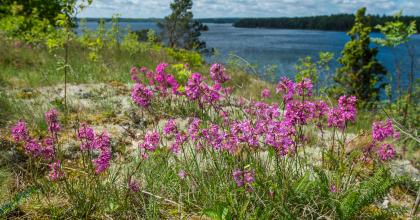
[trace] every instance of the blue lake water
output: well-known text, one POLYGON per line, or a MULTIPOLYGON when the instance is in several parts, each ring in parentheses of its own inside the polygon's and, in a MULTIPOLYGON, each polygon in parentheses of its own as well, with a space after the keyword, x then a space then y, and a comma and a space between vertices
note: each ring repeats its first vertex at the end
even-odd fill
MULTIPOLYGON (((230 24, 208 24, 209 31, 203 33, 201 39, 206 41, 208 48, 216 48, 220 55, 215 57, 207 57, 207 62, 225 62, 231 52, 243 58, 252 64, 257 64, 257 72, 263 72, 266 67, 273 65, 277 65, 276 76, 277 79, 284 75, 292 77, 295 72, 294 66, 300 58, 307 56, 317 57, 319 52, 333 52, 337 59, 345 44, 350 38, 343 32, 303 30, 265 29, 243 28, 235 28, 230 24)), ((391 75, 395 75, 395 58, 397 58, 402 68, 401 84, 404 88, 408 83, 408 79, 407 75, 410 67, 410 59, 407 52, 407 45, 396 48, 379 48, 378 59, 387 69, 391 75)), ((122 28, 130 27, 132 30, 149 29, 153 29, 159 31, 157 25, 152 22, 120 22, 122 28)), ((409 44, 415 46, 416 58, 415 56, 416 79, 420 77, 420 35, 416 35, 409 44)), ((95 22, 87 22, 88 29, 96 29, 97 23, 95 22)), ((335 67, 339 65, 335 59, 331 65, 335 67)), ((322 77, 326 80, 331 80, 331 75, 322 77)), ((373 33, 371 37, 380 37, 380 34, 373 33)))

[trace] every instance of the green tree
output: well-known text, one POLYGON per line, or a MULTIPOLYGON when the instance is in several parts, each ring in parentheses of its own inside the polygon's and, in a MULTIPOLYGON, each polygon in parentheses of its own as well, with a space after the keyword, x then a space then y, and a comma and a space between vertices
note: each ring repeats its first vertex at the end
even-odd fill
POLYGON ((162 33, 162 39, 167 39, 169 47, 175 48, 177 47, 186 49, 191 50, 191 49, 200 50, 205 48, 206 44, 202 41, 199 40, 202 31, 207 31, 208 27, 204 25, 197 21, 193 21, 193 14, 191 10, 193 5, 192 0, 174 0, 170 5, 172 12, 170 15, 165 17, 164 20, 158 23, 159 27, 163 30, 162 33))
POLYGON ((355 18, 355 22, 352 28, 348 33, 351 39, 345 46, 338 61, 342 65, 337 70, 334 80, 338 83, 345 93, 357 96, 363 105, 364 104, 371 103, 379 100, 379 92, 385 85, 383 78, 387 72, 385 68, 379 63, 376 57, 378 50, 370 47, 370 37, 369 35, 372 29, 369 24, 369 17, 365 16, 366 8, 362 8, 357 11, 355 18))

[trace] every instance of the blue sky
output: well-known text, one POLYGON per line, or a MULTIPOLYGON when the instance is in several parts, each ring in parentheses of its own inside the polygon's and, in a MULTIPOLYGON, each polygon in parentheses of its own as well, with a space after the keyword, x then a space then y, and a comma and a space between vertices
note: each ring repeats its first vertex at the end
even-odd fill
MULTIPOLYGON (((405 15, 420 15, 420 0, 194 0, 193 13, 196 18, 229 17, 282 17, 319 15, 341 13, 352 13, 359 7, 367 7, 369 14, 392 14, 402 9, 405 15)), ((79 17, 109 17, 117 13, 123 17, 142 18, 162 18, 170 13, 169 5, 172 0, 93 0, 93 4, 79 15, 79 17)))

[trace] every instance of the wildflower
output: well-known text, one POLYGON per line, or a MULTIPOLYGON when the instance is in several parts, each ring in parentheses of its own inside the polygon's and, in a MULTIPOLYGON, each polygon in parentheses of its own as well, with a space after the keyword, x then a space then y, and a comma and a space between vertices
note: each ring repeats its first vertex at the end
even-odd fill
POLYGON ((305 125, 310 120, 314 117, 315 105, 314 103, 307 101, 303 102, 303 103, 299 101, 291 101, 286 104, 286 106, 285 119, 291 123, 295 125, 296 124, 305 125))
POLYGON ((50 171, 48 175, 50 180, 52 181, 56 181, 63 177, 64 177, 64 173, 61 170, 61 161, 59 160, 57 161, 52 163, 48 165, 50 169, 50 171))
POLYGON ((58 113, 56 109, 51 109, 45 113, 45 119, 48 127, 48 131, 52 134, 53 134, 53 136, 59 132, 61 128, 60 129, 60 125, 58 122, 58 113))
POLYGON ((205 103, 209 104, 213 104, 217 102, 221 99, 221 96, 219 92, 221 88, 221 86, 220 84, 216 84, 211 87, 204 83, 203 82, 201 86, 202 96, 202 102, 205 103))
POLYGON ((394 147, 390 144, 383 144, 377 152, 377 156, 378 155, 380 159, 384 161, 389 160, 394 158, 396 153, 394 147))
POLYGON ((270 97, 270 90, 266 88, 262 90, 261 95, 262 98, 266 98, 270 97))
POLYGON ((312 93, 313 85, 311 80, 307 78, 305 78, 300 82, 295 84, 295 88, 297 91, 299 96, 312 96, 312 93))
POLYGON ((135 193, 139 192, 140 190, 140 184, 138 183, 139 182, 130 178, 129 183, 128 181, 128 186, 131 191, 135 193))
POLYGON ((332 184, 330 187, 330 192, 335 193, 337 193, 337 188, 335 184, 332 184))
POLYGON ((176 123, 174 119, 169 119, 171 120, 168 120, 163 129, 164 134, 169 135, 175 133, 177 131, 177 127, 176 123))
POLYGON ((347 121, 354 121, 356 117, 357 111, 356 106, 357 98, 354 96, 346 97, 348 96, 341 96, 338 101, 339 103, 338 105, 342 113, 341 113, 343 118, 347 121))
POLYGON ((20 121, 15 124, 15 125, 12 129, 12 135, 13 139, 17 142, 21 141, 25 141, 28 140, 29 136, 29 133, 27 129, 26 124, 24 121, 20 121))
POLYGON ((223 83, 229 80, 230 79, 225 73, 225 68, 220 64, 216 64, 218 63, 214 64, 213 64, 210 69, 210 75, 213 81, 217 83, 223 83))
POLYGON ((94 129, 90 127, 85 123, 81 123, 80 127, 77 134, 77 138, 81 141, 81 145, 80 147, 82 151, 89 150, 93 150, 95 146, 95 134, 93 130, 94 129))
POLYGON ((282 77, 280 81, 278 83, 276 87, 276 93, 282 93, 284 102, 288 102, 293 99, 293 96, 295 92, 295 83, 290 80, 286 77, 282 77))
POLYGON ((233 171, 232 175, 235 182, 238 187, 247 186, 248 189, 251 189, 251 186, 255 179, 254 177, 255 175, 253 171, 244 171, 237 169, 233 171))
POLYGON ((196 118, 193 118, 188 129, 188 133, 191 139, 192 140, 196 140, 197 136, 198 136, 199 128, 201 122, 200 119, 196 118))
POLYGON ((375 142, 378 141, 382 141, 389 137, 394 137, 398 139, 399 137, 399 132, 395 132, 393 128, 393 124, 391 120, 387 120, 386 122, 374 122, 372 125, 372 133, 373 139, 375 142))
POLYGON ((329 109, 328 105, 323 101, 318 101, 314 102, 315 106, 315 110, 314 117, 320 119, 328 113, 329 109))
POLYGON ((147 132, 142 143, 139 144, 139 147, 142 149, 149 151, 155 151, 159 145, 160 137, 158 132, 147 132))
POLYGON ((37 157, 41 155, 42 154, 42 150, 41 146, 36 140, 32 139, 27 139, 25 143, 25 149, 26 153, 35 157, 37 157))
POLYGON ((331 127, 336 127, 342 129, 344 129, 346 122, 345 118, 343 117, 342 112, 340 108, 333 108, 329 110, 328 115, 328 126, 331 127))
POLYGON ((43 147, 41 151, 44 158, 44 159, 49 160, 53 158, 55 154, 54 139, 52 138, 48 137, 43 140, 43 147))
POLYGON ((156 73, 160 74, 164 74, 165 73, 165 69, 169 66, 168 65, 167 63, 160 63, 156 68, 156 73))
POLYGON ((195 100, 199 98, 201 94, 200 89, 200 88, 202 81, 201 74, 197 73, 193 73, 190 77, 187 82, 187 86, 185 88, 185 92, 187 97, 191 100, 195 100))
POLYGON ((140 83, 136 83, 133 88, 132 90, 131 97, 134 102, 141 107, 148 107, 150 104, 153 97, 153 92, 140 83))
POLYGON ((103 134, 97 135, 97 136, 94 141, 94 145, 95 149, 101 149, 99 150, 108 149, 110 148, 110 138, 107 132, 105 131, 101 133, 103 134))
POLYGON ((168 85, 172 88, 173 94, 178 94, 178 88, 180 87, 179 83, 178 83, 173 75, 169 74, 166 77, 166 81, 168 85))
POLYGON ((138 70, 137 67, 132 67, 130 70, 130 72, 131 78, 134 82, 139 83, 140 81, 137 74, 138 74, 138 70))
POLYGON ((186 173, 184 170, 180 170, 177 175, 178 175, 178 177, 182 180, 184 180, 185 179, 187 174, 186 173))
POLYGON ((108 148, 102 148, 100 154, 96 159, 92 160, 93 165, 94 163, 95 169, 95 173, 98 174, 99 174, 105 171, 110 165, 110 161, 112 156, 111 154, 111 150, 108 148))

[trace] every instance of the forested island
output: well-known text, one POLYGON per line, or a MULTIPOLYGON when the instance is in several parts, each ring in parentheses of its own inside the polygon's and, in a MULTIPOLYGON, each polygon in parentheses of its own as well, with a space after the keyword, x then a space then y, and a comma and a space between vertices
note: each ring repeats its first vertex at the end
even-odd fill
MULTIPOLYGON (((233 24, 234 27, 243 28, 262 28, 285 29, 303 29, 318 30, 341 31, 345 31, 349 30, 353 26, 355 18, 354 14, 337 14, 333 15, 312 16, 306 17, 290 17, 268 18, 244 18, 237 21, 233 24)), ((379 24, 382 25, 385 23, 394 20, 393 16, 377 15, 370 15, 370 26, 374 27, 379 24)), ((409 23, 411 21, 416 21, 417 24, 420 23, 420 17, 416 16, 401 16, 399 19, 405 23, 409 23)), ((420 31, 420 26, 418 26, 416 31, 420 31)))

